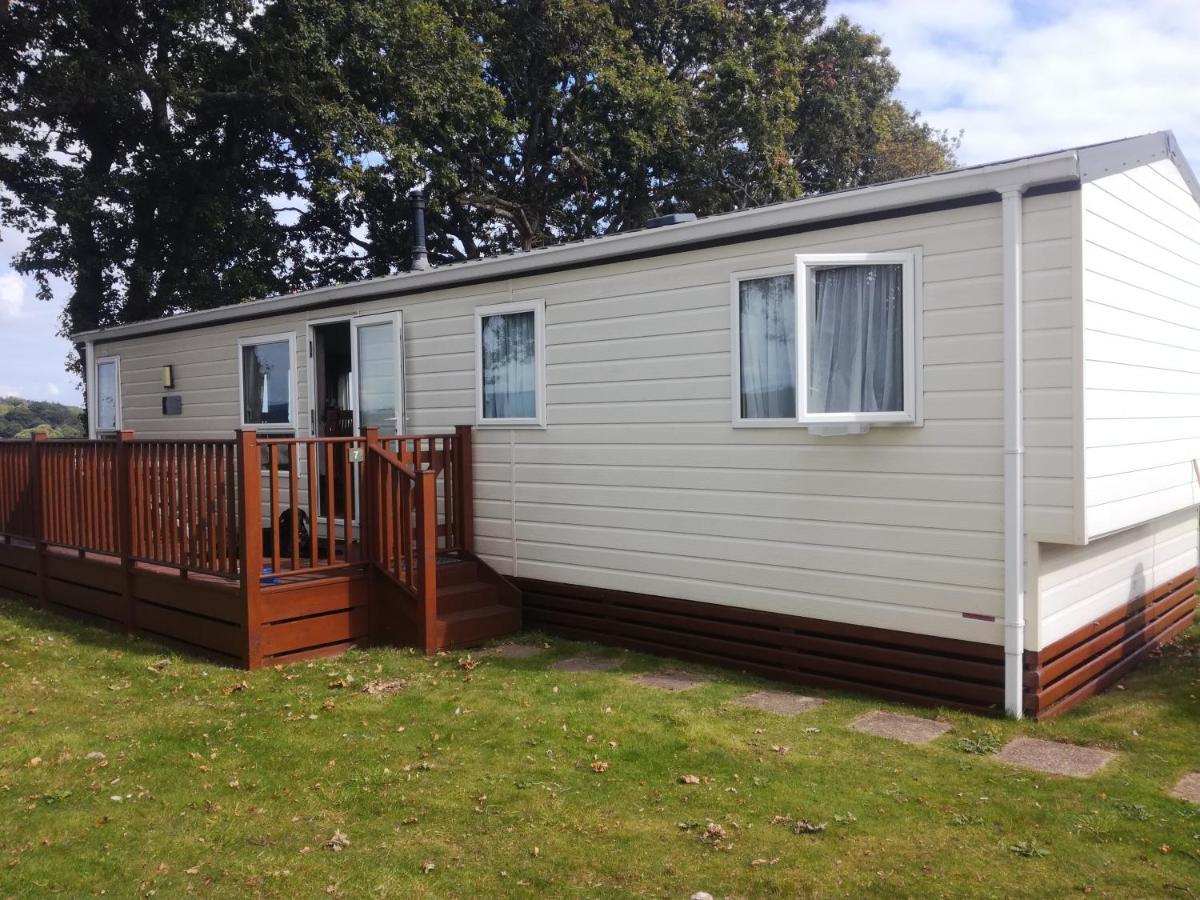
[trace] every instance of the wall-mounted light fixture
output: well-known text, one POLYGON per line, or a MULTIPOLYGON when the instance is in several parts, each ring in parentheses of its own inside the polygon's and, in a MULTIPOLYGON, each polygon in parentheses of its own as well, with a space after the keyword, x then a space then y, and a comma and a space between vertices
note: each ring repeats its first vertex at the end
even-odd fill
POLYGON ((161 372, 161 380, 163 389, 173 389, 175 386, 174 374, 172 365, 167 365, 162 367, 161 372))

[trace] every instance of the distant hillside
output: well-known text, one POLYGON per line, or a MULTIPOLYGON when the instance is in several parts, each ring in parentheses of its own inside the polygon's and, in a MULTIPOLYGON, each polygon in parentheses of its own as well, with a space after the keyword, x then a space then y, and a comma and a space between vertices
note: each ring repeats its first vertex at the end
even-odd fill
POLYGON ((0 438, 27 437, 35 430, 44 431, 51 437, 73 438, 86 437, 86 422, 83 408, 51 402, 31 401, 16 397, 0 397, 0 438))

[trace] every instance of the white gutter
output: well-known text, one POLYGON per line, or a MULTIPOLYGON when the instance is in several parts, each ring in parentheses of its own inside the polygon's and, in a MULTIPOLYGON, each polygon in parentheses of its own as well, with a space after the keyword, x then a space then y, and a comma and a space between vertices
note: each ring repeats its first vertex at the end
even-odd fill
POLYGON ((1024 471, 1023 417, 1022 232, 1023 196, 1026 185, 1002 188, 1003 349, 1004 465, 1004 588, 1005 710, 1012 717, 1021 718, 1023 714, 1023 676, 1025 584, 1024 471))

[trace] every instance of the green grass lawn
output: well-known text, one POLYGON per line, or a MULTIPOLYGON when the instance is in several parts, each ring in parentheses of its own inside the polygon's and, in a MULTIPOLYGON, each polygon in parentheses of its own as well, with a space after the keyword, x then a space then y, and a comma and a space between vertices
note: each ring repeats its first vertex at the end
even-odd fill
POLYGON ((1200 767, 1200 628, 1126 680, 1124 687, 1041 726, 941 712, 954 729, 928 746, 914 747, 857 733, 846 724, 870 708, 903 708, 847 694, 809 691, 830 700, 816 711, 788 719, 730 703, 764 682, 713 670, 710 684, 672 695, 631 683, 628 674, 679 665, 657 658, 548 638, 544 656, 521 661, 455 653, 429 659, 401 650, 374 650, 249 674, 196 661, 145 641, 99 631, 0 597, 0 897, 76 896, 556 896, 824 896, 1195 896, 1200 893, 1200 810, 1166 794, 1179 775, 1200 767), (1042 776, 1007 767, 980 751, 1017 733, 1108 748, 1121 754, 1103 773, 1086 780, 1042 776), (551 671, 548 663, 583 650, 622 658, 619 671, 578 674, 551 671), (372 696, 361 688, 378 678, 404 680, 398 693, 372 696), (795 834, 796 819, 825 826, 814 833, 795 834))

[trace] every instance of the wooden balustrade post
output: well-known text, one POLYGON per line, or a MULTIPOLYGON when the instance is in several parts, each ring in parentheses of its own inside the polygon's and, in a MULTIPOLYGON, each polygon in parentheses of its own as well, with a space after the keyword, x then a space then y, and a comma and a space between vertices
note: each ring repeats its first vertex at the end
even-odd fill
POLYGON ((417 526, 413 537, 417 544, 417 558, 425 653, 431 654, 437 651, 437 506, 436 470, 421 470, 416 473, 417 485, 417 526))
POLYGON ((33 518, 33 537, 35 548, 37 598, 39 606, 46 607, 46 555, 45 512, 44 504, 45 486, 43 478, 42 445, 47 436, 44 432, 32 432, 31 437, 30 484, 33 518))
POLYGON ((133 430, 123 430, 117 433, 116 486, 115 504, 118 551, 122 573, 122 592, 125 600, 124 627, 127 632, 132 632, 135 626, 135 605, 133 589, 133 519, 134 515, 132 499, 133 465, 131 446, 135 436, 133 430))
POLYGON ((473 430, 471 425, 460 425, 455 427, 455 458, 453 470, 455 480, 454 493, 456 504, 456 519, 459 531, 459 548, 468 553, 474 553, 473 470, 473 449, 472 444, 473 430))
POLYGON ((240 524, 239 533, 239 583, 244 605, 246 646, 244 660, 247 668, 253 669, 262 666, 262 649, 261 576, 262 570, 261 471, 260 452, 256 432, 251 429, 238 429, 236 433, 237 444, 238 495, 240 524))
POLYGON ((376 463, 370 448, 379 446, 379 430, 377 426, 364 426, 363 431, 363 458, 360 465, 359 520, 359 534, 360 550, 367 564, 368 590, 367 619, 367 639, 370 644, 380 643, 383 618, 376 583, 377 573, 373 571, 374 565, 379 559, 376 514, 377 505, 382 502, 378 494, 380 489, 377 480, 376 463))
POLYGON ((369 449, 380 446, 379 428, 375 426, 364 426, 363 431, 364 443, 360 482, 359 535, 361 551, 369 563, 377 558, 375 510, 379 499, 377 495, 378 487, 369 449))

